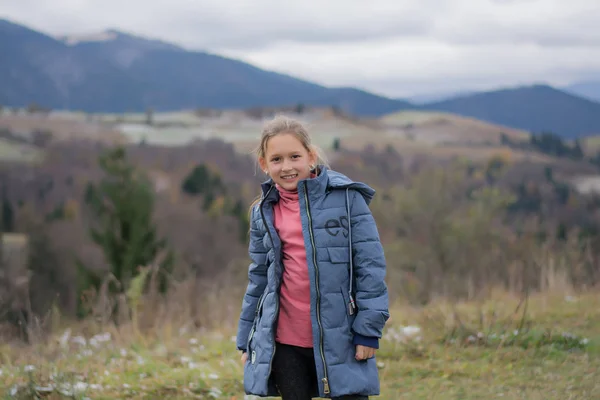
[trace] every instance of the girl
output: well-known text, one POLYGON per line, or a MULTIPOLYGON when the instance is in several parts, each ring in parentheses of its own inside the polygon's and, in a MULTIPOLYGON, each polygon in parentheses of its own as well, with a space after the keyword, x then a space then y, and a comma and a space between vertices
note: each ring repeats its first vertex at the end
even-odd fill
POLYGON ((249 284, 243 299, 237 338, 237 348, 242 351, 245 393, 261 396, 280 396, 285 400, 306 400, 316 397, 362 400, 379 393, 379 376, 374 355, 385 324, 389 317, 387 288, 385 282, 386 264, 376 225, 368 206, 375 191, 365 184, 351 181, 348 177, 327 168, 320 160, 305 128, 299 122, 278 116, 265 127, 257 150, 258 162, 270 179, 261 185, 263 194, 251 208, 249 284))

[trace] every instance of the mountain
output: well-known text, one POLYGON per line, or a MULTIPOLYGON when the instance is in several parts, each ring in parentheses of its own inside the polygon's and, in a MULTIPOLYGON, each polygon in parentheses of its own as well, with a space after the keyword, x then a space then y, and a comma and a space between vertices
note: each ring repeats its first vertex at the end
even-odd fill
POLYGON ((582 81, 574 83, 563 88, 566 91, 578 96, 586 98, 590 100, 600 102, 600 80, 598 81, 582 81))
POLYGON ((168 43, 139 37, 112 29, 97 35, 51 37, 6 20, 0 20, 0 53, 3 57, 0 63, 0 104, 22 107, 34 102, 46 107, 62 109, 76 109, 88 112, 108 112, 143 111, 150 107, 158 111, 197 108, 245 108, 257 106, 281 106, 301 103, 318 106, 335 106, 349 113, 361 116, 376 116, 390 112, 415 107, 408 102, 390 99, 353 88, 330 88, 286 75, 265 70, 241 61, 203 52, 192 52, 168 43))
POLYGON ((115 64, 123 68, 127 68, 137 59, 146 53, 157 50, 161 50, 181 52, 186 51, 175 45, 158 40, 142 38, 113 29, 110 29, 96 34, 82 35, 70 35, 57 38, 67 44, 74 47, 80 54, 100 55, 115 64))
POLYGON ((428 103, 439 102, 458 97, 461 97, 469 95, 473 93, 472 91, 441 91, 439 92, 435 92, 423 93, 410 96, 406 99, 412 103, 418 105, 424 105, 428 103))
MULTIPOLYGON (((300 103, 315 106, 334 106, 346 113, 361 117, 376 117, 403 110, 439 110, 506 126, 536 132, 547 130, 569 137, 600 133, 600 104, 573 94, 544 85, 538 85, 485 92, 454 95, 417 105, 412 102, 384 97, 356 88, 331 88, 287 75, 258 68, 246 62, 200 51, 190 51, 163 41, 141 37, 114 29, 95 34, 52 37, 13 22, 0 19, 0 105, 24 107, 32 103, 55 109, 73 109, 88 112, 142 112, 149 108, 159 111, 204 108, 237 109, 241 108, 294 106, 300 103)), ((587 83, 580 88, 593 88, 593 84, 587 83)))
POLYGON ((544 131, 551 131, 565 138, 573 138, 581 136, 600 133, 600 103, 595 102, 570 94, 547 85, 533 85, 521 87, 504 89, 473 94, 439 102, 427 103, 421 109, 444 111, 474 118, 489 122, 530 131, 536 133, 544 131))

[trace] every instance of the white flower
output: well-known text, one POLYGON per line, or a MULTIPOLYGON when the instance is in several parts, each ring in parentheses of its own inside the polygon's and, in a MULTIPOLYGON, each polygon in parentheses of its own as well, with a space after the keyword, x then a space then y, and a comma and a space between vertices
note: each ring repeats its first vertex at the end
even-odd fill
POLYGON ((212 373, 208 375, 208 378, 211 379, 215 380, 219 379, 219 376, 217 374, 213 373, 212 373))
POLYGON ((195 338, 191 338, 190 340, 189 338, 189 344, 192 345, 196 345, 198 342, 199 341, 195 338))
POLYGON ((85 357, 89 357, 93 355, 93 351, 90 349, 86 349, 82 351, 81 355, 85 357))
POLYGON ((389 339, 399 343, 406 343, 410 341, 415 341, 419 342, 421 340, 421 336, 418 335, 421 331, 421 328, 417 326, 407 326, 405 327, 393 328, 387 331, 386 336, 389 339))
POLYGON ((71 329, 69 328, 64 331, 59 340, 60 346, 64 348, 65 347, 69 344, 68 343, 71 333, 71 329))
POLYGON ((88 387, 88 384, 84 382, 77 382, 73 388, 73 391, 76 392, 81 392, 85 391, 88 387))
POLYGON ((417 334, 421 332, 421 331, 420 327, 416 326, 407 326, 402 328, 402 332, 405 336, 410 337, 416 336, 417 334))
POLYGON ((109 342, 111 339, 111 335, 108 331, 104 333, 98 334, 94 336, 90 339, 90 345, 94 347, 98 347, 100 345, 98 344, 109 342))
POLYGON ((35 366, 31 365, 27 365, 24 367, 24 371, 27 372, 33 371, 35 370, 35 366))
POLYGON ((76 336, 71 339, 72 341, 73 342, 82 346, 84 346, 87 344, 86 339, 82 336, 76 336))
POLYGON ((53 385, 49 384, 51 385, 43 386, 35 386, 35 390, 38 392, 43 393, 51 393, 55 390, 54 389, 53 385))

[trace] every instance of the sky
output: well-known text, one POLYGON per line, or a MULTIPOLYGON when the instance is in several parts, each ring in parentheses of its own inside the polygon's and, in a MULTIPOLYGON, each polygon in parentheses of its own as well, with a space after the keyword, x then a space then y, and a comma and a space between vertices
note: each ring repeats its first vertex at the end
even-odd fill
POLYGON ((594 0, 264 0, 0 0, 0 16, 51 35, 92 33, 110 29, 165 40, 191 50, 205 51, 243 60, 259 67, 288 74, 328 86, 351 86, 394 98, 409 98, 416 95, 462 92, 538 83, 547 83, 560 87, 579 80, 600 80, 600 1, 594 0))

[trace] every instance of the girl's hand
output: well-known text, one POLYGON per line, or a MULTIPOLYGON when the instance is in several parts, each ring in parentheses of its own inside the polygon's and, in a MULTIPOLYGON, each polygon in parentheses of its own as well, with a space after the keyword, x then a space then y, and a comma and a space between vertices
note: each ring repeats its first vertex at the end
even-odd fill
POLYGON ((356 348, 356 352, 355 359, 359 361, 364 360, 375 357, 376 348, 373 348, 361 345, 357 345, 356 348))
POLYGON ((242 363, 245 364, 248 358, 248 356, 247 352, 243 352, 241 358, 242 363))

